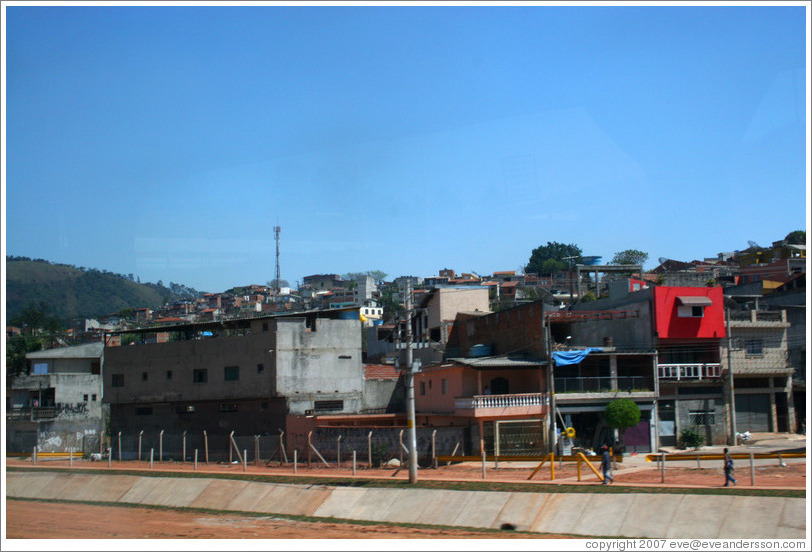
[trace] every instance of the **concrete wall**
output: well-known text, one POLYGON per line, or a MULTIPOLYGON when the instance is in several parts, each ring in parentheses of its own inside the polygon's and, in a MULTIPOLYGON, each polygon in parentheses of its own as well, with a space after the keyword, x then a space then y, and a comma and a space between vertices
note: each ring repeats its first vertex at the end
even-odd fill
POLYGON ((306 328, 304 319, 278 319, 276 323, 277 339, 274 349, 276 372, 275 376, 276 392, 289 398, 289 414, 302 414, 314 407, 312 403, 317 400, 344 400, 343 412, 358 412, 362 407, 361 395, 364 389, 364 374, 361 356, 361 328, 359 320, 343 320, 315 319, 313 328, 306 328))
POLYGON ((379 380, 367 379, 364 384, 364 390, 362 404, 362 410, 376 410, 383 409, 388 412, 404 411, 406 407, 405 398, 405 388, 402 379, 395 380, 389 379, 381 379, 379 380))
POLYGON ((450 289, 438 288, 436 294, 428 306, 428 328, 434 328, 439 327, 445 321, 453 320, 458 312, 478 310, 484 312, 489 312, 489 292, 487 287, 468 289, 450 289))
MULTIPOLYGON (((408 457, 407 453, 399 450, 401 441, 408 449, 408 430, 399 427, 387 428, 372 427, 368 428, 333 428, 323 427, 314 429, 313 444, 327 461, 336 461, 338 447, 338 437, 341 436, 341 447, 342 463, 352 461, 352 451, 356 450, 358 462, 367 462, 369 455, 369 433, 372 431, 373 457, 376 449, 386 454, 386 459, 408 457)), ((432 450, 432 436, 434 439, 436 455, 452 454, 456 443, 465 441, 468 428, 458 427, 417 428, 417 450, 421 465, 425 466, 429 464, 432 450)), ((315 455, 314 461, 319 462, 315 455)))
POLYGON ((67 452, 71 450, 78 454, 94 452, 99 452, 99 442, 103 428, 103 422, 101 418, 77 420, 58 419, 43 421, 7 421, 6 426, 6 452, 31 452, 33 446, 37 446, 38 452, 67 452))
POLYGON ((613 346, 621 349, 628 348, 643 350, 654 348, 654 341, 651 305, 648 301, 625 306, 623 310, 637 313, 637 317, 631 318, 607 320, 592 320, 580 322, 571 322, 568 328, 573 343, 581 346, 600 347, 604 345, 603 337, 613 337, 613 346))
POLYGON ((143 431, 150 434, 156 434, 162 430, 169 432, 179 432, 186 431, 196 433, 206 432, 210 435, 226 435, 233 431, 238 435, 254 435, 277 434, 279 429, 284 429, 286 406, 284 398, 272 398, 268 399, 242 399, 234 400, 136 404, 111 404, 111 431, 115 434, 120 431, 130 435, 143 431))
MULTIPOLYGON (((688 428, 694 429, 705 437, 705 445, 721 445, 726 443, 728 432, 728 422, 726 412, 726 403, 722 397, 698 398, 679 398, 675 401, 676 421, 676 435, 677 441, 682 430, 688 428), (713 412, 714 424, 706 424, 698 426, 692 422, 691 411, 713 412)), ((687 390, 679 390, 683 393, 687 390)))
POLYGON ((192 340, 106 348, 105 354, 104 381, 105 401, 112 404, 124 403, 175 401, 198 401, 270 396, 273 390, 273 358, 269 352, 274 346, 274 335, 271 330, 245 336, 215 337, 192 340), (225 381, 225 366, 239 366, 239 380, 225 381), (195 369, 206 369, 207 382, 194 382, 195 369), (112 387, 113 375, 124 375, 124 387, 112 387), (262 373, 257 370, 259 363, 263 365, 262 373))

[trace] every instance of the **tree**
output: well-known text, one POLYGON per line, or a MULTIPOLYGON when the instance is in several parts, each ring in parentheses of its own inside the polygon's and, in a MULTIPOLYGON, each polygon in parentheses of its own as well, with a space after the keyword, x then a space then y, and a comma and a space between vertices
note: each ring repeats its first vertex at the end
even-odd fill
POLYGON ((548 241, 546 245, 540 246, 534 249, 527 264, 524 268, 525 273, 548 274, 563 270, 568 266, 572 266, 580 262, 582 254, 581 248, 574 244, 566 244, 548 241), (567 258, 575 257, 571 259, 567 258))
POLYGON ((616 265, 643 265, 648 258, 648 253, 634 249, 628 249, 616 253, 609 264, 616 265))
POLYGON ((623 437, 626 429, 636 426, 640 422, 641 413, 637 404, 633 400, 622 398, 611 401, 606 407, 604 412, 604 416, 608 425, 614 429, 620 431, 620 439, 617 440, 622 444, 618 448, 622 449, 623 437))
MULTIPOLYGON (((290 287, 289 283, 288 281, 284 279, 279 279, 278 282, 280 288, 285 287, 290 287)), ((266 282, 267 287, 276 288, 277 286, 277 282, 276 278, 266 282)))
POLYGON ((790 232, 785 238, 788 244, 797 245, 805 245, 806 241, 806 232, 803 230, 795 230, 797 231, 790 232))

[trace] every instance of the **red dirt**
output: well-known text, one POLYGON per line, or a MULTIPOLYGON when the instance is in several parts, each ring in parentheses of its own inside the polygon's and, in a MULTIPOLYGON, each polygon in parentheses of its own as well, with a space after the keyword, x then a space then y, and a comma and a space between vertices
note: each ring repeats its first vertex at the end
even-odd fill
POLYGON ((201 513, 160 509, 99 506, 78 504, 31 502, 9 499, 7 503, 6 514, 7 539, 260 539, 394 539, 398 538, 423 539, 520 538, 524 539, 567 538, 562 536, 504 532, 490 533, 450 529, 412 528, 389 525, 369 525, 334 523, 317 523, 283 519, 270 516, 257 517, 228 514, 201 513))

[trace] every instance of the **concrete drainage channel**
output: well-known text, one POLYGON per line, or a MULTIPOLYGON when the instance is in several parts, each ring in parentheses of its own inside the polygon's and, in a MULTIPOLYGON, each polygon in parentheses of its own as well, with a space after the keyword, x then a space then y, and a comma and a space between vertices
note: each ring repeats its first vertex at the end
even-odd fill
POLYGON ((611 494, 571 493, 497 492, 419 489, 364 488, 286 484, 221 479, 68 473, 39 471, 12 471, 6 473, 6 497, 13 498, 97 502, 180 508, 199 508, 223 511, 305 516, 316 518, 498 529, 504 528, 543 533, 568 534, 589 537, 704 538, 785 539, 806 538, 805 498, 677 494, 615 493, 611 494))

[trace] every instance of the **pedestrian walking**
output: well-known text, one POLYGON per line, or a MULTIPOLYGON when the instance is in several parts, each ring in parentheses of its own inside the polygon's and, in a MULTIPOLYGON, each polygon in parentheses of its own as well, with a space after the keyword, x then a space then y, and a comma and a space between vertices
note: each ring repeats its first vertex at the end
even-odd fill
POLYGON ((612 472, 612 460, 608 445, 603 445, 601 449, 602 453, 601 466, 603 474, 603 484, 606 485, 608 480, 609 483, 613 483, 614 480, 612 472))
POLYGON ((724 456, 724 465, 725 481, 724 486, 728 486, 731 481, 735 487, 736 483, 736 479, 733 477, 734 465, 733 460, 727 448, 723 448, 724 456))

